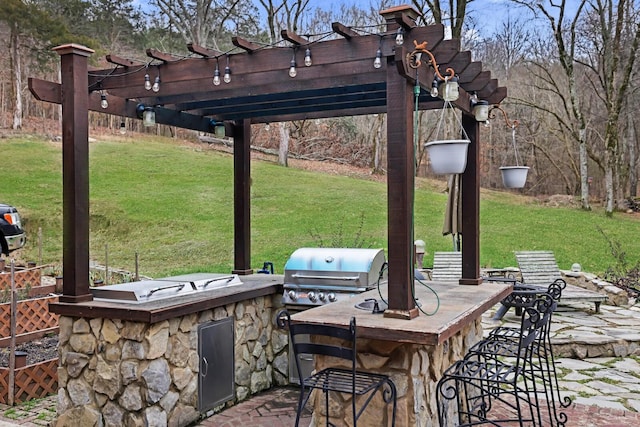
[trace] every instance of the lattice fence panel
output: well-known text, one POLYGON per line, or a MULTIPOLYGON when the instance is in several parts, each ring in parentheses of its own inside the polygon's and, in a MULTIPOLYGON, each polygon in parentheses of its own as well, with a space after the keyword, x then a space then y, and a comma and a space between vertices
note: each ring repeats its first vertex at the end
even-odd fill
MULTIPOLYGON (((30 269, 18 270, 14 272, 14 278, 16 289, 22 289, 28 286, 33 287, 41 285, 41 268, 32 268, 30 269)), ((0 290, 11 290, 11 276, 10 272, 0 272, 0 290)))
MULTIPOLYGON (((58 359, 53 359, 43 362, 16 369, 15 372, 15 385, 14 402, 17 403, 25 402, 35 398, 41 398, 57 392, 58 384, 57 370, 58 366, 58 359)), ((8 400, 8 379, 9 369, 5 368, 0 368, 0 403, 7 404, 8 400)))
MULTIPOLYGON (((58 315, 48 312, 48 303, 59 301, 57 295, 48 297, 25 300, 17 302, 17 313, 16 332, 18 335, 56 327, 58 326, 58 315)), ((0 304, 0 338, 10 337, 10 303, 0 304)))

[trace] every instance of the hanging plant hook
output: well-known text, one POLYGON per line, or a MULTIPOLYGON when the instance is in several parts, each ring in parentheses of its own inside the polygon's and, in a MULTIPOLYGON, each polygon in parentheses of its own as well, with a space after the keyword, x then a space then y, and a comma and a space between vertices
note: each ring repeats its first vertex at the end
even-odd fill
POLYGON ((513 129, 517 128, 520 122, 516 119, 512 121, 510 121, 506 112, 500 105, 494 105, 489 111, 488 117, 491 119, 495 118, 495 114, 493 112, 495 109, 499 110, 502 114, 505 121, 506 126, 513 129))
POLYGON ((434 56, 426 47, 429 42, 426 41, 419 43, 415 40, 413 41, 415 48, 414 50, 407 54, 407 60, 408 64, 411 68, 415 69, 419 68, 422 64, 422 54, 426 54, 429 58, 428 62, 433 68, 435 73, 439 80, 446 81, 454 77, 456 72, 450 67, 446 68, 446 73, 448 73, 448 76, 444 76, 440 73, 438 65, 434 56))
POLYGON ((520 122, 516 119, 510 121, 507 114, 505 110, 498 105, 496 105, 491 108, 488 115, 490 119, 496 118, 493 111, 497 109, 502 113, 505 123, 507 127, 511 128, 512 134, 512 143, 514 151, 515 156, 516 166, 519 166, 519 157, 517 148, 515 135, 516 133, 516 129, 520 122))

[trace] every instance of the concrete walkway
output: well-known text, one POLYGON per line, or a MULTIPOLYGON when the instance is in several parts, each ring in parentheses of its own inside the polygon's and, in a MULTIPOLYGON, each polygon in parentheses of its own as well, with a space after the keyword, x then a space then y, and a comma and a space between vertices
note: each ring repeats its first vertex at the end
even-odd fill
MULTIPOLYGON (((603 305, 600 313, 594 313, 592 304, 560 305, 553 318, 553 343, 562 395, 572 398, 573 404, 564 411, 568 417, 567 426, 592 427, 611 427, 640 426, 640 307, 621 308, 603 305)), ((259 394, 246 401, 201 421, 198 425, 202 427, 275 427, 294 426, 298 389, 285 387, 259 394)), ((13 408, 0 404, 0 427, 21 426, 48 426, 55 417, 55 395, 28 405, 20 405, 13 408)), ((483 316, 483 326, 486 331, 500 324, 518 324, 518 319, 511 310, 501 321, 491 320, 496 307, 483 316)), ((306 413, 305 422, 310 417, 306 413)))

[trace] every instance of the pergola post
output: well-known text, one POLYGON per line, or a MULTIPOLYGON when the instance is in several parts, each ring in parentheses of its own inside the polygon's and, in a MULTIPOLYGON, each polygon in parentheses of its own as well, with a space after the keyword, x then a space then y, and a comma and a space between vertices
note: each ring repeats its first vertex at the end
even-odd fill
POLYGON ((63 294, 59 297, 60 302, 76 303, 93 300, 92 294, 89 289, 89 167, 88 122, 89 99, 87 58, 95 51, 80 45, 68 44, 53 49, 61 56, 61 94, 62 116, 63 179, 63 294))
POLYGON ((410 319, 417 317, 419 313, 414 301, 412 289, 414 285, 413 253, 413 221, 415 169, 413 134, 413 108, 414 102, 413 87, 410 82, 398 73, 394 56, 388 56, 387 61, 387 166, 388 170, 387 181, 388 207, 388 262, 389 266, 388 283, 388 308, 384 313, 385 317, 410 319))
POLYGON ((462 277, 458 282, 462 285, 478 285, 482 283, 479 261, 480 257, 480 245, 479 241, 480 233, 480 154, 479 125, 474 116, 463 112, 462 117, 462 126, 470 140, 467 155, 467 165, 461 179, 462 197, 462 231, 463 235, 462 242, 462 277))
POLYGON ((234 146, 233 150, 234 162, 234 266, 233 273, 243 275, 252 274, 251 261, 251 224, 250 220, 251 208, 250 190, 251 184, 250 162, 251 144, 251 123, 249 119, 236 122, 233 126, 233 132, 234 146))

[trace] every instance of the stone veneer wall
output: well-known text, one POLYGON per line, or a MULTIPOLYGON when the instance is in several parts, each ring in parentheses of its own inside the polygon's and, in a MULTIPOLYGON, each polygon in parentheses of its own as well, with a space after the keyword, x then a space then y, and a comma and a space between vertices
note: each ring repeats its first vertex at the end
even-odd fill
POLYGON ((234 316, 235 334, 235 402, 243 400, 256 393, 276 385, 286 384, 288 375, 287 334, 277 329, 273 321, 279 306, 270 296, 253 299, 153 324, 107 319, 88 319, 61 316, 59 345, 60 363, 58 370, 59 384, 56 426, 107 426, 120 427, 155 426, 186 426, 200 418, 198 410, 198 378, 199 364, 197 327, 201 324, 234 316))
MULTIPOLYGON (((481 318, 466 326, 459 332, 439 346, 422 345, 378 340, 358 339, 358 364, 365 370, 389 375, 396 386, 398 399, 395 425, 406 427, 439 427, 436 397, 437 383, 446 369, 456 361, 462 359, 470 347, 482 338, 482 329, 481 318)), ((378 392, 358 421, 358 425, 369 426, 390 426, 391 404, 386 406, 378 392)), ((348 396, 331 394, 329 410, 333 424, 353 426, 351 414, 351 403, 348 396)), ((326 414, 323 393, 317 392, 315 396, 314 410, 310 426, 324 426, 326 422, 326 414)), ((325 357, 317 357, 316 368, 320 370, 328 366, 337 366, 336 360, 325 357)), ((448 418, 453 420, 455 403, 448 406, 448 418)))

